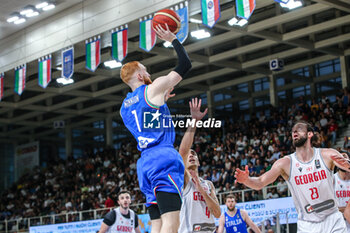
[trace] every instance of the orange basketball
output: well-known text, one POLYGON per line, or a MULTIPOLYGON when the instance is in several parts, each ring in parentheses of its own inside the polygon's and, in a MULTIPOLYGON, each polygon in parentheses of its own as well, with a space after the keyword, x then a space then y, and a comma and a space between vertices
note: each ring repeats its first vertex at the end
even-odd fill
POLYGON ((167 24, 169 28, 169 30, 175 34, 178 32, 181 26, 181 21, 179 15, 174 11, 169 9, 165 9, 157 12, 154 16, 152 20, 152 24, 153 28, 156 28, 157 25, 159 25, 163 28, 166 29, 165 23, 166 24, 167 24))

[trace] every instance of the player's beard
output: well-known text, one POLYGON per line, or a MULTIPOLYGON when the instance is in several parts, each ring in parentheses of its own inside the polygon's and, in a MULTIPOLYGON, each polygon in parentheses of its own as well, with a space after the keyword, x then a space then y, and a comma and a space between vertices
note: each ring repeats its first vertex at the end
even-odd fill
POLYGON ((302 137, 293 141, 293 145, 296 147, 300 147, 304 146, 307 140, 307 137, 302 137))
POLYGON ((232 212, 235 210, 235 205, 233 208, 229 208, 228 206, 228 210, 232 212))
POLYGON ((144 83, 147 85, 152 84, 152 81, 149 77, 145 76, 144 77, 144 83))

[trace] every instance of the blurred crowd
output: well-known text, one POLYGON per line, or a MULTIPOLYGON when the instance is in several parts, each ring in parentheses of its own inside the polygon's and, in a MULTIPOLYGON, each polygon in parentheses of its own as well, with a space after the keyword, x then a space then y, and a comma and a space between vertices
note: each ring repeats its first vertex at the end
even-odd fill
MULTIPOLYGON (((318 147, 331 147, 335 145, 340 128, 348 125, 350 116, 349 95, 346 89, 336 97, 336 101, 332 102, 325 96, 308 104, 302 96, 291 106, 284 106, 277 108, 270 107, 267 115, 262 111, 252 115, 247 122, 242 118, 233 120, 229 118, 224 119, 224 126, 219 129, 198 129, 194 141, 193 149, 197 152, 201 166, 199 167, 200 175, 203 179, 211 180, 216 188, 217 193, 221 193, 245 189, 246 187, 235 183, 234 172, 237 167, 243 169, 247 164, 251 175, 259 176, 270 169, 274 161, 293 152, 291 129, 294 122, 298 120, 304 120, 312 123, 315 131, 319 133, 318 147)), ((129 190, 132 194, 132 204, 146 202, 139 189, 136 171, 136 165, 139 153, 133 140, 128 140, 123 142, 120 149, 106 149, 95 152, 91 150, 85 152, 81 158, 75 159, 71 155, 65 160, 57 159, 45 168, 35 168, 31 173, 20 178, 12 187, 1 194, 0 220, 7 220, 37 216, 50 215, 86 210, 112 207, 116 205, 115 196, 120 190, 129 190)), ((265 198, 276 198, 286 196, 288 191, 284 181, 281 177, 274 184, 278 188, 269 188, 265 198)), ((248 191, 242 197, 240 192, 235 194, 238 201, 248 201, 264 199, 261 191, 248 191)), ((184 131, 177 130, 176 145, 180 144, 184 131)), ((350 142, 346 138, 343 145, 344 148, 350 150, 350 142)), ((69 221, 77 220, 77 215, 70 215, 69 221)))

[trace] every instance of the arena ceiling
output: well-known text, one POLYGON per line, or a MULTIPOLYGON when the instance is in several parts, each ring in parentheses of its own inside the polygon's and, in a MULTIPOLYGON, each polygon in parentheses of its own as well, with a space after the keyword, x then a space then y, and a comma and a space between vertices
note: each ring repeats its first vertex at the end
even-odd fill
MULTIPOLYGON (((257 7, 247 26, 242 28, 229 26, 227 22, 233 15, 233 1, 221 1, 221 18, 212 30, 205 28, 213 34, 210 38, 201 40, 194 39, 189 36, 184 45, 193 63, 192 71, 175 89, 176 96, 168 101, 172 109, 185 107, 173 102, 209 92, 229 94, 232 98, 215 103, 215 106, 225 105, 252 97, 265 97, 269 95, 269 90, 245 93, 236 91, 234 86, 272 75, 278 75, 297 81, 277 88, 278 92, 314 82, 327 82, 330 78, 340 77, 339 72, 315 79, 292 74, 291 70, 350 55, 350 3, 346 0, 305 0, 302 8, 289 11, 282 8, 272 0, 257 0, 257 7), (284 70, 272 74, 267 63, 274 58, 280 58, 285 60, 284 70)), ((110 69, 101 64, 94 74, 85 68, 85 52, 84 41, 75 45, 75 63, 74 84, 63 86, 55 81, 61 74, 61 70, 53 69, 53 80, 45 90, 37 85, 37 61, 27 63, 27 83, 23 95, 19 96, 13 92, 14 84, 13 79, 5 79, 5 91, 3 99, 0 103, 0 141, 7 142, 34 140, 58 140, 57 130, 53 129, 53 121, 62 120, 73 129, 79 129, 85 132, 80 138, 86 140, 97 134, 104 134, 103 130, 93 128, 91 123, 105 119, 109 116, 118 122, 119 118, 119 110, 123 97, 130 89, 119 79, 119 69, 110 69)), ((139 60, 147 67, 153 78, 166 74, 176 65, 176 56, 172 49, 164 48, 160 41, 149 53, 142 52, 138 47, 138 31, 129 31, 129 42, 128 55, 125 61, 139 60)), ((110 60, 110 45, 102 49, 102 61, 110 60)), ((190 23, 190 30, 205 27, 199 24, 190 23)), ((7 71, 6 76, 14 76, 14 71, 7 71)), ((192 18, 201 19, 200 13, 196 13, 192 18)), ((137 22, 132 22, 129 28, 133 25, 137 28, 137 22)), ((330 82, 329 85, 337 85, 330 82)))

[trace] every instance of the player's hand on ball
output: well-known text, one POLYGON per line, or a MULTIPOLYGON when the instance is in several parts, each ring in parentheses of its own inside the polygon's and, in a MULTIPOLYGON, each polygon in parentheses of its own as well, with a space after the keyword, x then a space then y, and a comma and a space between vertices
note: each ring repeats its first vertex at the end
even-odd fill
POLYGON ((207 114, 208 108, 205 109, 204 112, 202 112, 200 111, 201 105, 201 100, 200 98, 198 102, 198 98, 194 98, 196 99, 193 99, 189 102, 192 119, 198 120, 196 121, 200 120, 207 114))
POLYGON ((237 168, 235 174, 235 179, 236 177, 235 183, 242 183, 244 184, 249 178, 249 172, 247 164, 244 171, 239 169, 240 168, 237 168))
POLYGON ((157 25, 154 29, 156 33, 159 38, 165 41, 172 42, 175 38, 176 40, 176 38, 175 34, 170 31, 167 24, 165 24, 166 28, 166 30, 164 29, 159 25, 157 25))

